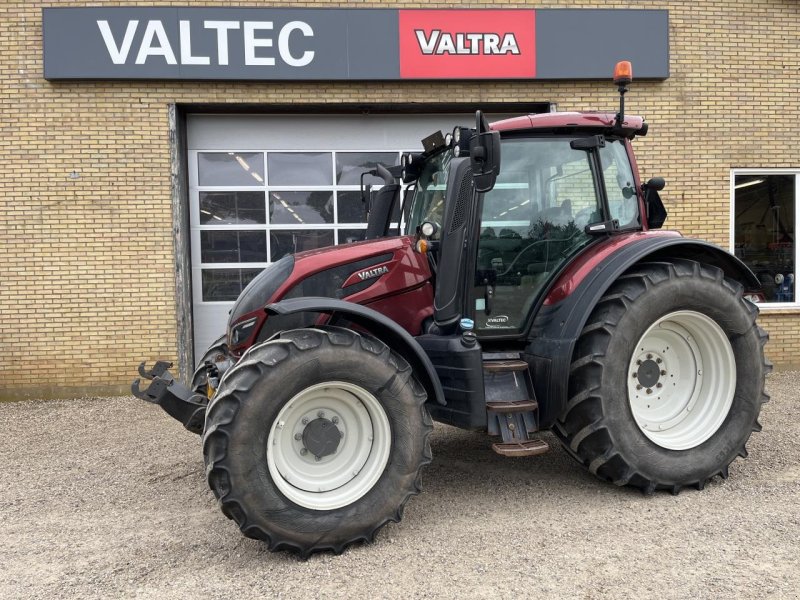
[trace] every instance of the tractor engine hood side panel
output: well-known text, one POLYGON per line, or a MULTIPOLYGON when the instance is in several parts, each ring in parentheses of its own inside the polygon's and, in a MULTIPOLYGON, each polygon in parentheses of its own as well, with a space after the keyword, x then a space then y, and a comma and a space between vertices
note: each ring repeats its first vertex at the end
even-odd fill
MULTIPOLYGON (((282 259, 262 272, 243 293, 231 312, 228 329, 229 343, 232 354, 238 356, 255 343, 265 341, 280 330, 310 326, 324 321, 324 316, 319 314, 274 315, 268 318, 264 308, 268 304, 283 300, 307 297, 329 297, 363 305, 376 302, 383 298, 430 286, 431 273, 426 257, 415 252, 412 237, 393 237, 304 252, 282 259), (281 268, 276 267, 287 261, 281 268)), ((424 307, 412 307, 402 313, 408 317, 399 325, 414 333, 419 330, 424 307)), ((407 298, 422 302, 428 295, 413 294, 407 298)))

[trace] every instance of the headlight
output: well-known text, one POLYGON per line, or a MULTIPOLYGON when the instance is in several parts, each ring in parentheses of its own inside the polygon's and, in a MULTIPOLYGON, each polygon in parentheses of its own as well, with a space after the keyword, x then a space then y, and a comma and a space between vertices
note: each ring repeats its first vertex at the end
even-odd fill
POLYGON ((248 339, 252 333, 252 329, 258 320, 254 317, 238 324, 233 327, 230 336, 230 343, 234 346, 238 345, 248 339))

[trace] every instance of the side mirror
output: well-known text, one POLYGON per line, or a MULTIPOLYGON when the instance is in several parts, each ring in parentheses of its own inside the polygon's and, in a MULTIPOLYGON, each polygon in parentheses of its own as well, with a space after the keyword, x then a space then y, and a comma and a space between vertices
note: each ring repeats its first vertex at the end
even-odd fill
POLYGON ((665 179, 660 177, 656 177, 648 180, 642 187, 644 194, 647 222, 649 229, 658 229, 662 227, 667 217, 667 212, 661 200, 658 192, 664 189, 665 185, 665 179))
POLYGON ((655 177, 648 180, 643 186, 643 190, 646 192, 651 189, 656 191, 660 191, 664 189, 666 183, 663 177, 655 177))
POLYGON ((470 164, 476 191, 482 193, 490 191, 494 186, 500 170, 500 133, 490 130, 483 114, 479 109, 476 113, 476 133, 470 141, 470 164))

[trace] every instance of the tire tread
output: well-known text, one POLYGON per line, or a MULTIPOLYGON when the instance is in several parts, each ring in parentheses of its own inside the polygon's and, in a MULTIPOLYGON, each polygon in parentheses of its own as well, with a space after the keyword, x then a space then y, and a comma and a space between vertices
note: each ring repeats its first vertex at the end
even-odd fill
POLYGON ((217 499, 223 514, 235 521, 241 531, 246 537, 265 541, 270 551, 287 550, 307 558, 313 553, 325 551, 341 554, 348 546, 360 542, 372 543, 381 528, 390 522, 397 522, 401 520, 404 507, 410 498, 420 493, 422 472, 432 459, 430 440, 433 424, 425 405, 427 394, 414 377, 410 366, 387 346, 375 338, 339 327, 327 327, 323 329, 313 328, 283 332, 277 337, 248 349, 237 365, 225 373, 226 387, 210 402, 206 416, 206 425, 202 439, 208 484, 217 499), (302 544, 268 531, 256 523, 248 514, 245 503, 232 488, 226 464, 229 451, 230 436, 228 429, 233 423, 246 394, 266 371, 295 356, 325 344, 339 347, 359 345, 362 350, 384 357, 413 388, 413 395, 421 413, 424 430, 422 457, 399 505, 378 521, 371 531, 355 534, 339 543, 321 542, 302 544))
MULTIPOLYGON (((729 463, 698 481, 688 482, 658 481, 636 471, 615 448, 611 435, 596 435, 605 430, 604 417, 597 415, 598 410, 587 405, 596 401, 601 387, 600 377, 608 343, 622 316, 640 295, 665 280, 683 277, 700 277, 720 283, 743 304, 751 322, 750 331, 754 330, 763 348, 769 337, 766 331, 757 325, 758 307, 743 298, 743 287, 737 282, 727 279, 721 269, 686 259, 677 259, 670 262, 652 262, 636 265, 616 280, 598 302, 575 345, 576 350, 571 364, 568 400, 553 429, 567 452, 597 476, 621 486, 630 485, 637 487, 645 494, 651 494, 658 489, 665 489, 676 495, 685 486, 692 485, 702 491, 707 481, 718 475, 727 479, 729 463)), ((762 353, 762 374, 772 371, 772 366, 762 353)), ((748 455, 744 442, 730 461, 748 455)), ((759 406, 770 399, 766 392, 761 391, 759 406)), ((752 431, 761 431, 761 426, 756 415, 752 431)))

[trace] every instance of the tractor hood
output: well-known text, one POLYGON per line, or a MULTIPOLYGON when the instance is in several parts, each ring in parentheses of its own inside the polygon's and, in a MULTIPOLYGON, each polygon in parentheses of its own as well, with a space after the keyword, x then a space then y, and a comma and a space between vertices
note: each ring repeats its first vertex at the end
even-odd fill
POLYGON ((341 299, 362 304, 421 285, 431 278, 427 257, 414 251, 414 238, 407 236, 365 241, 302 252, 284 257, 263 270, 242 292, 230 312, 228 327, 228 341, 231 349, 248 346, 255 342, 266 318, 264 306, 285 299, 314 296, 341 299))

